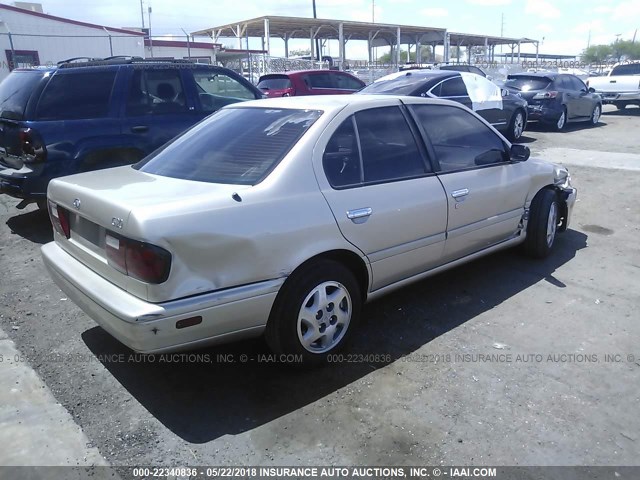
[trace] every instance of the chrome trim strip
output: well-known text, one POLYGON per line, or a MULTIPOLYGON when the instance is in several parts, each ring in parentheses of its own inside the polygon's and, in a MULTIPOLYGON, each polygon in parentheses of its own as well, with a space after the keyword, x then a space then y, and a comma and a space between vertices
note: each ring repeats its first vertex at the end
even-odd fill
POLYGON ((521 218, 524 212, 524 208, 518 208, 518 209, 507 212, 490 217, 473 223, 458 227, 447 232, 447 238, 449 239, 466 234, 470 232, 496 224, 514 218, 521 218))
POLYGON ((402 280, 369 293, 367 297, 367 302, 373 300, 377 299, 395 290, 403 287, 414 282, 416 282, 469 261, 494 252, 503 249, 513 246, 524 241, 525 235, 520 233, 519 235, 489 247, 485 249, 424 272, 402 280))

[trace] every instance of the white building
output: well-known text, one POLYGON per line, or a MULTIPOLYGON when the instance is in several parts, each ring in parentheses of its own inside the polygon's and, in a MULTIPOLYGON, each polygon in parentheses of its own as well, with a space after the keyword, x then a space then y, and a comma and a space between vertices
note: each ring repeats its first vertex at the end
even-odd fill
MULTIPOLYGON (((102 58, 116 55, 145 56, 144 33, 119 28, 107 27, 44 14, 38 4, 33 4, 33 10, 0 4, 0 80, 6 76, 14 66, 53 65, 62 60, 75 57, 97 57, 102 58)), ((18 4, 24 7, 28 4, 18 4)))

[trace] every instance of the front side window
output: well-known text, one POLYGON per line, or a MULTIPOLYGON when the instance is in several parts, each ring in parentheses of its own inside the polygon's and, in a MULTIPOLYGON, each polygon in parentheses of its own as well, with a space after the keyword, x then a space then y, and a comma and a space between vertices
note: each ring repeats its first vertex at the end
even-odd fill
POLYGON ((351 90, 355 91, 360 89, 365 85, 358 80, 347 75, 337 74, 335 75, 336 87, 337 89, 351 90))
POLYGON ((240 101, 243 100, 256 99, 255 93, 237 80, 223 73, 203 71, 194 71, 193 75, 200 93, 204 93, 212 95, 227 97, 240 101))
POLYGON ((115 70, 110 71, 59 73, 53 76, 46 87, 37 105, 36 117, 41 120, 61 120, 103 118, 108 116, 111 95, 116 74, 115 70))
POLYGON ((229 184, 253 185, 262 181, 300 139, 308 129, 321 115, 321 111, 311 110, 261 108, 231 108, 222 110, 200 123, 154 154, 134 166, 143 172, 170 177, 203 182, 229 184))
POLYGON ((440 171, 449 172, 502 163, 508 159, 503 142, 491 129, 470 113, 460 108, 441 105, 412 105, 411 108, 432 143, 440 164, 440 171))
POLYGON ((323 156, 323 166, 330 184, 337 188, 372 183, 379 183, 417 177, 427 173, 426 167, 411 130, 399 107, 384 107, 360 111, 341 124, 328 143, 323 156))
POLYGON ((126 110, 129 116, 164 114, 186 112, 187 108, 185 96, 179 70, 175 69, 153 70, 134 69, 132 76, 126 110))

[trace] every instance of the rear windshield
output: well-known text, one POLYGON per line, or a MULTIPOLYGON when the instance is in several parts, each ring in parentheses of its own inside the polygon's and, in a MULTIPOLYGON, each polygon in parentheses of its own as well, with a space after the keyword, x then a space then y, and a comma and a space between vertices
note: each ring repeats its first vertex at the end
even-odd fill
POLYGON ((504 84, 505 87, 510 87, 524 92, 532 90, 540 90, 544 89, 551 83, 550 79, 543 77, 535 77, 517 76, 519 77, 509 78, 504 84))
POLYGON ((404 95, 411 95, 424 80, 424 79, 408 73, 407 75, 389 80, 378 81, 371 84, 359 91, 359 93, 368 94, 381 94, 404 95))
POLYGON ((640 63, 635 63, 631 64, 624 64, 614 67, 609 76, 633 75, 640 75, 640 63))
POLYGON ((0 83, 0 117, 10 119, 19 120, 23 118, 24 112, 28 101, 35 87, 43 77, 45 72, 31 71, 14 71, 0 83))
POLYGON ((252 185, 262 181, 296 143, 313 123, 320 117, 322 111, 310 110, 259 108, 230 108, 221 110, 208 119, 191 129, 161 150, 134 166, 141 171, 153 174, 188 180, 214 183, 252 185))
POLYGON ((267 78, 263 79, 258 83, 257 87, 264 90, 275 90, 286 89, 291 87, 291 83, 288 77, 274 77, 272 78, 267 78))

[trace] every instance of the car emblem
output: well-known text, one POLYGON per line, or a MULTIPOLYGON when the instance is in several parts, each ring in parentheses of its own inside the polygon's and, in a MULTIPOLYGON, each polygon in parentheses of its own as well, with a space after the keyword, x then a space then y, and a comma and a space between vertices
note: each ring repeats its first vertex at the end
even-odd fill
POLYGON ((123 225, 123 219, 115 217, 113 217, 111 222, 112 226, 113 226, 119 229, 122 229, 123 225))
POLYGON ((81 202, 79 198, 75 198, 73 202, 73 206, 78 210, 79 210, 81 206, 81 202))

